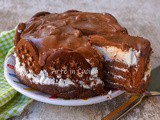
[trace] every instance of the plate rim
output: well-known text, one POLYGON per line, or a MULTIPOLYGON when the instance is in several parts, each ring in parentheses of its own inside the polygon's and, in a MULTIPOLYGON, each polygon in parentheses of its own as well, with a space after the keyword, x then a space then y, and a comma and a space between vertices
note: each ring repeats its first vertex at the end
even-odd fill
MULTIPOLYGON (((107 95, 102 95, 89 98, 87 100, 81 99, 68 99, 58 98, 54 99, 43 97, 45 96, 41 97, 43 96, 41 95, 36 94, 35 96, 35 93, 27 91, 17 85, 17 83, 16 83, 12 80, 8 74, 7 65, 8 64, 10 59, 13 60, 14 55, 11 55, 7 57, 4 62, 4 75, 7 81, 15 90, 28 97, 41 102, 46 103, 52 104, 54 105, 71 106, 78 106, 89 105, 99 103, 110 100, 113 100, 113 98, 115 98, 119 96, 124 93, 126 92, 124 91, 119 90, 112 92, 111 96, 112 95, 113 96, 112 99, 111 99, 107 98, 107 95)), ((32 88, 28 86, 22 83, 24 85, 29 88, 32 88)), ((35 90, 39 92, 41 91, 35 90)), ((48 95, 45 93, 44 93, 44 94, 48 95)), ((42 91, 41 93, 43 93, 42 91)))

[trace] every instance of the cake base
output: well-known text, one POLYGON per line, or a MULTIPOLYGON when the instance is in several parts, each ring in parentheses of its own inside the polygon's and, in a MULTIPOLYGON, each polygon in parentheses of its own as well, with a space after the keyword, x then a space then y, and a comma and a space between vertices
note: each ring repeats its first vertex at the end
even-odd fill
POLYGON ((89 89, 85 89, 81 87, 77 87, 73 85, 71 85, 68 87, 59 87, 56 85, 46 85, 36 84, 34 83, 26 77, 24 76, 22 76, 15 70, 17 78, 24 84, 32 88, 48 94, 52 95, 56 97, 67 99, 71 99, 86 98, 92 97, 100 95, 106 94, 109 92, 103 90, 101 85, 97 86, 96 89, 97 87, 96 91, 94 90, 89 89))

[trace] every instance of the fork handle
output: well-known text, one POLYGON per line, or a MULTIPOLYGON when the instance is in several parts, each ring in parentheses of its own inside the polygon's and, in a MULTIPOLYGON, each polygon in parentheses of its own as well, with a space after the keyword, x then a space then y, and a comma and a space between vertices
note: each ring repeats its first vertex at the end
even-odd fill
POLYGON ((110 113, 101 120, 117 120, 121 118, 122 117, 136 106, 142 101, 143 97, 145 97, 144 93, 143 95, 135 95, 130 98, 127 102, 123 104, 119 107, 110 113))

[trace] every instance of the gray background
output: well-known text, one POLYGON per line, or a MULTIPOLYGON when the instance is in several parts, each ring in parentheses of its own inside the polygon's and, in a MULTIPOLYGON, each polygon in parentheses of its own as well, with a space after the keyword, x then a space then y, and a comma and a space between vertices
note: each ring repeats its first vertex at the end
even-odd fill
MULTIPOLYGON (((159 66, 160 62, 160 54, 159 50, 160 46, 160 2, 159 0, 98 0, 56 0, 0 0, 0 32, 3 31, 12 29, 20 22, 22 22, 28 19, 34 14, 39 11, 62 12, 71 9, 75 9, 83 11, 100 12, 106 12, 110 13, 116 17, 121 25, 127 28, 129 32, 129 34, 137 36, 143 36, 151 41, 152 47, 154 52, 151 59, 152 68, 159 66)), ((13 118, 12 120, 22 120, 20 119, 27 120, 48 120, 52 119, 57 120, 99 120, 120 105, 127 100, 131 96, 128 94, 124 94, 110 101, 94 105, 77 107, 70 107, 56 106, 43 103, 39 102, 34 102, 29 105, 22 114, 21 116, 13 118)), ((147 98, 143 100, 142 104, 141 104, 121 119, 124 120, 160 120, 160 97, 150 97, 152 98, 147 98)))

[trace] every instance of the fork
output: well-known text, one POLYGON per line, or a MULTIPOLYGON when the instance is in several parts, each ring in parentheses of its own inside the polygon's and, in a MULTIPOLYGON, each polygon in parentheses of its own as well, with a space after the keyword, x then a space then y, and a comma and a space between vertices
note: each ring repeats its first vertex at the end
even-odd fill
POLYGON ((149 96, 156 96, 160 95, 160 92, 156 91, 147 91, 142 94, 140 95, 134 95, 125 103, 121 105, 121 106, 114 110, 102 119, 103 120, 118 120, 128 113, 128 112, 141 103, 143 98, 149 96))

